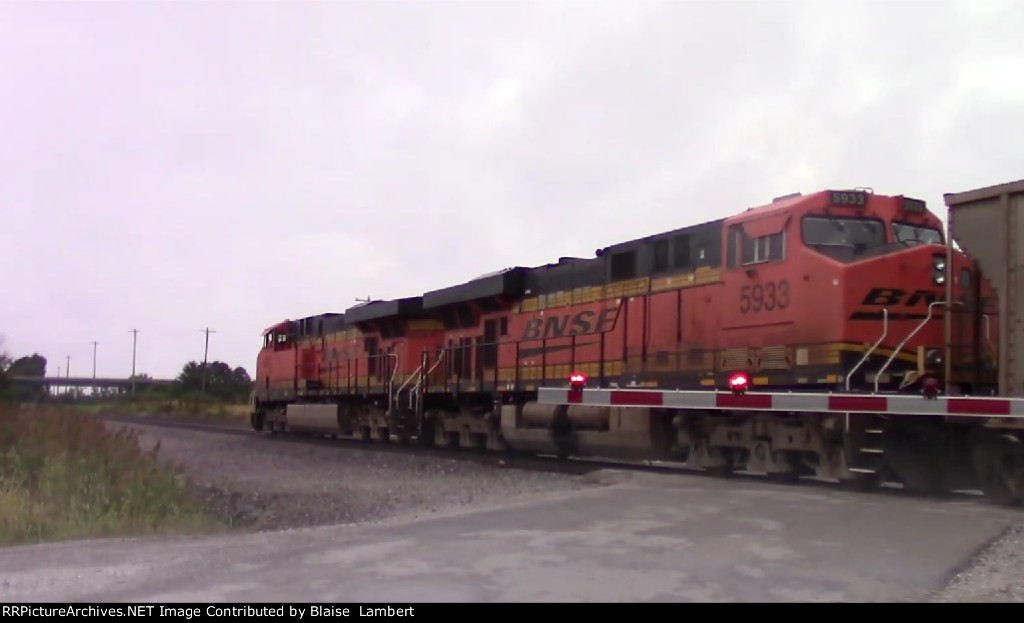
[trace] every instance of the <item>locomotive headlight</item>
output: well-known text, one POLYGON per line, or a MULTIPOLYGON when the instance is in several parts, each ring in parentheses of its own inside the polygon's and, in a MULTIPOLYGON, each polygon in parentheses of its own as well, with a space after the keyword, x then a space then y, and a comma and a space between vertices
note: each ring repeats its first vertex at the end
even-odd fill
POLYGON ((933 255, 933 282, 938 285, 944 284, 946 279, 945 276, 946 266, 947 266, 945 257, 940 255, 933 255))

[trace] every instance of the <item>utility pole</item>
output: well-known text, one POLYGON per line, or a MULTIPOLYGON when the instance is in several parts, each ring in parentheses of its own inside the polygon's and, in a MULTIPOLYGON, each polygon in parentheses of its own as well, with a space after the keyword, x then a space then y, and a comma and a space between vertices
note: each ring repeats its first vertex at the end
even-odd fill
POLYGON ((130 331, 133 335, 133 350, 132 359, 131 388, 131 392, 134 396, 135 392, 135 383, 136 361, 136 355, 137 337, 138 329, 133 329, 130 331))
POLYGON ((69 378, 70 366, 70 355, 66 355, 66 363, 65 374, 66 378, 69 378))
POLYGON ((199 331, 206 333, 205 341, 202 383, 202 393, 205 394, 207 381, 208 369, 207 363, 208 359, 208 355, 209 337, 210 333, 215 333, 217 332, 207 328, 199 331))
POLYGON ((94 347, 93 352, 93 380, 96 381, 96 360, 97 346, 98 342, 94 340, 92 343, 94 347))

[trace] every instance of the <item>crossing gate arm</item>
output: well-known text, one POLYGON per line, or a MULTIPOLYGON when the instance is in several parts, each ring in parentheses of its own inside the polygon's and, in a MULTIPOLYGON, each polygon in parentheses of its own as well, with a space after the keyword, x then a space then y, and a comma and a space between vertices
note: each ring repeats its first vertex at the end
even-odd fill
POLYGON ((1024 419, 1024 399, 1013 399, 989 397, 942 397, 928 398, 918 395, 881 395, 846 393, 826 393, 752 392, 738 393, 726 391, 627 389, 591 389, 539 388, 538 403, 548 405, 573 405, 636 408, 661 408, 674 409, 825 413, 863 413, 901 415, 916 415, 1024 419))

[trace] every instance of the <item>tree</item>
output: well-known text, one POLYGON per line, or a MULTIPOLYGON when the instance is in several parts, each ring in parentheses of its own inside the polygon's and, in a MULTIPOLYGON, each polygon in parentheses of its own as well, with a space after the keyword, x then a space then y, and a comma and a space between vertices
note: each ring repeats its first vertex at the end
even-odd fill
POLYGON ((0 376, 4 375, 12 362, 11 358, 5 347, 6 341, 6 337, 2 334, 0 334, 0 376))
POLYGON ((38 353, 12 361, 7 367, 6 374, 7 391, 11 399, 20 402, 42 400, 47 394, 42 384, 38 383, 12 380, 8 377, 33 377, 44 378, 48 361, 38 353))
POLYGON ((223 400, 230 401, 243 400, 247 399, 252 389, 252 381, 246 370, 241 367, 232 368, 224 362, 215 361, 205 365, 191 360, 184 366, 175 383, 178 393, 200 393, 203 389, 205 373, 205 390, 209 396, 223 400))
POLYGON ((7 377, 7 371, 11 363, 11 359, 5 348, 6 337, 0 334, 0 400, 5 400, 9 398, 9 383, 7 377))

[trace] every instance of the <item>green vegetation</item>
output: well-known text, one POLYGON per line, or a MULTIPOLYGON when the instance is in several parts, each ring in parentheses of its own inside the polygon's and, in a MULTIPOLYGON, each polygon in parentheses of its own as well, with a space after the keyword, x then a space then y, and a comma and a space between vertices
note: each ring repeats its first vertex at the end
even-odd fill
POLYGON ((140 447, 136 434, 125 430, 114 432, 87 413, 167 415, 248 421, 247 401, 252 384, 246 370, 217 362, 207 365, 188 362, 174 383, 166 387, 146 385, 138 393, 90 392, 72 388, 50 395, 41 384, 14 380, 18 377, 46 377, 47 359, 37 354, 15 359, 8 354, 0 335, 0 546, 77 538, 189 533, 208 530, 221 525, 197 500, 192 499, 185 477, 156 459, 160 445, 147 452, 140 447))
POLYGON ((172 389, 178 396, 197 395, 201 397, 205 396, 224 402, 246 402, 253 387, 253 382, 246 370, 241 367, 232 368, 224 362, 216 361, 206 364, 202 364, 190 361, 183 368, 172 389))
POLYGON ((135 435, 127 431, 113 433, 100 422, 76 412, 48 407, 24 407, 0 406, 0 545, 7 545, 77 538, 187 533, 213 528, 218 524, 189 494, 184 476, 157 462, 158 446, 150 451, 142 451, 135 435))
POLYGON ((148 375, 140 374, 134 377, 140 382, 134 393, 107 389, 87 389, 75 387, 60 387, 56 393, 48 393, 40 383, 12 380, 12 377, 46 377, 47 360, 38 354, 14 359, 3 349, 4 339, 0 334, 0 404, 41 405, 46 404, 71 407, 81 413, 120 415, 138 415, 179 419, 196 419, 247 424, 249 417, 248 399, 254 385, 247 371, 241 367, 233 368, 223 362, 198 363, 193 360, 185 364, 177 378, 170 385, 150 385, 148 375))
POLYGON ((80 397, 67 405, 79 412, 97 415, 127 415, 160 418, 174 420, 192 420, 207 421, 211 423, 233 423, 249 425, 249 404, 227 402, 206 396, 193 394, 177 397, 172 397, 158 391, 141 393, 136 395, 80 397))
POLYGON ((46 359, 36 354, 29 357, 24 357, 14 360, 4 348, 5 338, 0 334, 0 402, 25 402, 41 400, 45 395, 41 387, 35 384, 29 384, 12 381, 8 377, 21 375, 30 376, 45 376, 46 359))

